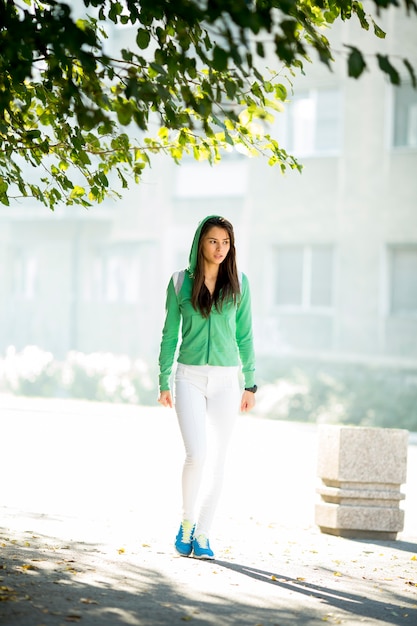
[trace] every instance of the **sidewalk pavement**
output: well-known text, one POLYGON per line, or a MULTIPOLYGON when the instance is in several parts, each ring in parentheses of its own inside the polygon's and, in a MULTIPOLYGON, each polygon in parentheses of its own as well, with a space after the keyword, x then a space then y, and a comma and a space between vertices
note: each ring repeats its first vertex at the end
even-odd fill
POLYGON ((186 622, 196 625, 277 626, 317 626, 325 623, 349 626, 393 624, 417 625, 417 447, 410 438, 407 482, 404 488, 405 529, 394 542, 345 539, 321 533, 314 524, 314 504, 317 500, 316 458, 317 428, 313 425, 285 423, 241 415, 231 447, 224 491, 211 540, 217 559, 211 563, 176 556, 172 545, 180 520, 180 481, 183 450, 174 412, 168 409, 0 396, 1 501, 0 506, 0 625, 5 626, 64 626, 70 622, 88 626, 169 626, 186 622))

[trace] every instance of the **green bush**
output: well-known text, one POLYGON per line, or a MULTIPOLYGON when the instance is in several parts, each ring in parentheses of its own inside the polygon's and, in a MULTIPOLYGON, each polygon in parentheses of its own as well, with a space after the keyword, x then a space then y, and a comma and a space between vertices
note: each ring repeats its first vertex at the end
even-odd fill
POLYGON ((260 385, 257 402, 257 412, 269 418, 318 423, 334 423, 350 425, 399 428, 417 432, 417 368, 395 368, 391 366, 304 360, 298 360, 286 357, 278 359, 258 359, 258 378, 260 385))
POLYGON ((124 355, 115 355, 108 353, 98 353, 86 354, 79 352, 69 352, 63 361, 56 361, 51 353, 43 351, 35 346, 28 346, 19 353, 12 347, 8 349, 5 356, 0 359, 0 390, 11 392, 19 395, 43 397, 66 397, 101 401, 140 404, 154 404, 156 399, 155 374, 151 373, 147 365, 139 359, 133 360, 124 355))
MULTIPOLYGON (((280 357, 276 359, 270 358, 258 358, 257 379, 259 387, 256 409, 257 414, 268 418, 295 421, 381 427, 403 428, 417 433, 417 368, 405 368, 324 361, 280 357)), ((56 361, 52 354, 33 346, 29 346, 20 352, 11 347, 0 361, 0 390, 27 396, 50 397, 64 397, 147 405, 154 405, 157 397, 157 373, 141 360, 133 360, 126 356, 107 353, 92 353, 70 352, 63 361, 56 361)))

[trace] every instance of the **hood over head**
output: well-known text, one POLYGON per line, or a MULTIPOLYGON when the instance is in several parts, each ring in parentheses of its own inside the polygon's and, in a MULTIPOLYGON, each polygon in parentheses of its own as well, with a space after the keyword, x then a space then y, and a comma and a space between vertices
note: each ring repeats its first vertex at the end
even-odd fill
POLYGON ((221 223, 227 220, 219 215, 210 215, 203 219, 198 225, 196 232, 195 232, 189 256, 189 264, 187 270, 192 277, 197 265, 197 261, 198 249, 201 232, 203 228, 207 221, 211 220, 215 220, 214 226, 223 227, 221 223))

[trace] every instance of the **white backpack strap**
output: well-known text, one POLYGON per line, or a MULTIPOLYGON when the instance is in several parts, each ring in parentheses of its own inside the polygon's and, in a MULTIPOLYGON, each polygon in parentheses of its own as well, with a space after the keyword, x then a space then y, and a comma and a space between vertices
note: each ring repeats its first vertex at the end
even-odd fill
POLYGON ((240 305, 240 304, 242 296, 243 275, 241 271, 238 271, 238 278, 240 293, 236 300, 238 308, 240 305))
POLYGON ((178 271, 174 272, 173 277, 173 282, 176 295, 178 295, 184 280, 185 272, 184 270, 180 270, 182 271, 178 271))
POLYGON ((242 280, 243 282, 242 273, 241 271, 238 271, 238 279, 239 283, 240 291, 242 291, 242 280))

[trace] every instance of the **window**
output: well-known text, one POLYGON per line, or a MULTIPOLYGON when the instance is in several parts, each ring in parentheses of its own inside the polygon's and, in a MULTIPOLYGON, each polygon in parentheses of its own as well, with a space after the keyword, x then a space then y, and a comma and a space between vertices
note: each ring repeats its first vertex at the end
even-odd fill
POLYGON ((306 310, 313 309, 330 309, 333 305, 333 247, 328 245, 307 246, 297 245, 279 246, 275 251, 275 258, 276 276, 274 304, 280 307, 294 308, 306 310))
POLYGON ((327 89, 301 92, 294 97, 288 106, 287 129, 287 143, 290 152, 300 156, 335 154, 339 153, 341 149, 342 114, 341 97, 339 89, 327 89))
POLYGON ((281 306, 301 306, 303 299, 303 264, 304 258, 303 247, 295 247, 281 248, 277 250, 277 271, 278 277, 276 289, 276 303, 281 306))
POLYGON ((13 268, 13 292, 16 297, 26 300, 33 300, 36 295, 38 280, 38 264, 36 254, 30 254, 22 250, 16 250, 14 255, 13 268))
POLYGON ((403 85, 394 88, 394 122, 393 143, 394 147, 402 147, 417 148, 417 91, 410 85, 403 85))
POLYGON ((403 315, 412 314, 417 316, 417 245, 391 246, 389 257, 390 261, 390 310, 392 314, 403 315))
POLYGON ((91 289, 87 288, 87 290, 96 299, 108 302, 121 302, 130 303, 139 301, 140 270, 139 257, 138 252, 134 250, 132 244, 120 244, 111 247, 96 256, 93 262, 91 289))

